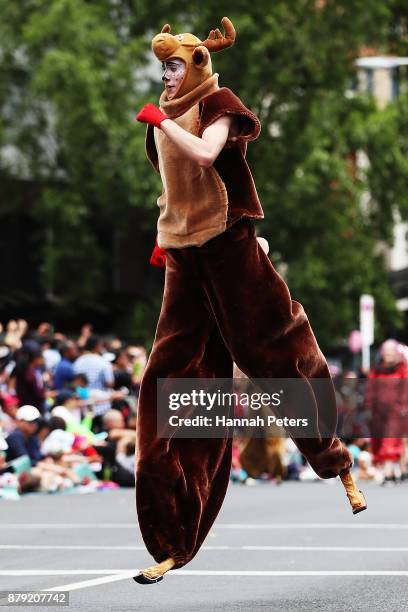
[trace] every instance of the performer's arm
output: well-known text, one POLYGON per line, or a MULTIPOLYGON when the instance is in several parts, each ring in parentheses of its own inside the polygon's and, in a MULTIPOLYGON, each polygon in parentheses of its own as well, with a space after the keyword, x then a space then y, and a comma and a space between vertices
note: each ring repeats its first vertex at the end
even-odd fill
POLYGON ((178 124, 170 119, 163 120, 160 126, 162 130, 174 143, 179 149, 189 157, 197 162, 201 166, 208 167, 212 165, 225 145, 233 122, 233 117, 230 115, 223 115, 216 120, 207 128, 204 131, 201 138, 198 137, 179 126, 178 124))
POLYGON ((212 165, 227 141, 229 134, 232 136, 229 140, 236 140, 236 125, 233 116, 228 114, 222 115, 209 125, 203 132, 202 137, 198 137, 189 132, 167 117, 154 105, 149 103, 143 107, 136 117, 137 121, 145 122, 155 126, 162 130, 182 152, 202 166, 208 167, 212 165))

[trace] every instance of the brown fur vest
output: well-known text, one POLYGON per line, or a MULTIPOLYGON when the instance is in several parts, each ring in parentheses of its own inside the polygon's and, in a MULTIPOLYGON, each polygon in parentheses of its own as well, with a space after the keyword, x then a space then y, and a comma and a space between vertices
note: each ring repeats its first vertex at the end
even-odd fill
POLYGON ((218 88, 218 74, 215 75, 181 98, 168 101, 164 91, 160 99, 160 109, 183 128, 200 137, 208 126, 221 116, 229 113, 237 116, 240 129, 236 143, 228 140, 212 166, 208 168, 202 167, 182 153, 161 130, 148 124, 146 134, 146 153, 150 162, 162 178, 163 190, 157 202, 160 209, 158 224, 158 245, 163 248, 180 248, 188 246, 201 246, 210 239, 222 233, 236 221, 244 216, 256 219, 264 217, 251 172, 245 158, 247 141, 258 138, 261 127, 258 119, 229 88, 218 88))

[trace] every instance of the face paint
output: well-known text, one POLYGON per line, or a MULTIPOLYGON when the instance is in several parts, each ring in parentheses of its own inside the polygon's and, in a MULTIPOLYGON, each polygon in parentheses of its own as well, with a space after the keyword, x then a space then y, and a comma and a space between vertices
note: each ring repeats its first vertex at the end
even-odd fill
POLYGON ((175 96, 181 84, 185 75, 185 64, 182 60, 176 59, 170 59, 162 63, 163 74, 162 79, 164 81, 168 98, 171 99, 175 96))

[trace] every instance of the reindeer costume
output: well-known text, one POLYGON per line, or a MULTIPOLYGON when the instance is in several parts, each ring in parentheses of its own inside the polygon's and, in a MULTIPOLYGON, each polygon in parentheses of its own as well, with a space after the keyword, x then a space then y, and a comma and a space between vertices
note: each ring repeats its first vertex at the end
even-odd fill
POLYGON ((257 241, 253 220, 264 217, 251 173, 245 158, 247 142, 257 138, 261 128, 259 120, 230 89, 218 86, 218 74, 212 74, 210 53, 231 46, 235 38, 235 31, 229 18, 223 17, 224 37, 217 29, 203 42, 189 32, 173 36, 167 24, 151 43, 157 59, 180 58, 186 62, 186 73, 175 98, 169 100, 165 90, 160 97, 160 109, 148 103, 137 115, 138 120, 148 123, 146 134, 146 154, 163 181, 163 191, 158 200, 159 212, 157 244, 166 258, 166 275, 162 307, 151 352, 141 385, 137 429, 136 496, 139 524, 147 549, 159 564, 170 557, 175 561, 174 568, 181 568, 197 554, 222 505, 229 481, 232 451, 232 439, 159 439, 156 429, 156 386, 158 378, 230 378, 233 374, 233 361, 250 378, 318 378, 328 380, 323 397, 316 397, 316 414, 324 411, 332 421, 333 437, 294 440, 319 477, 326 478, 341 476, 354 513, 366 508, 364 499, 351 478, 352 457, 339 439, 334 436, 337 416, 334 391, 326 361, 318 345, 302 305, 291 298, 288 288, 257 241), (233 114, 239 126, 238 139, 229 139, 211 167, 202 167, 180 152, 160 128, 160 122, 168 117, 199 138, 210 124, 225 114, 233 114))

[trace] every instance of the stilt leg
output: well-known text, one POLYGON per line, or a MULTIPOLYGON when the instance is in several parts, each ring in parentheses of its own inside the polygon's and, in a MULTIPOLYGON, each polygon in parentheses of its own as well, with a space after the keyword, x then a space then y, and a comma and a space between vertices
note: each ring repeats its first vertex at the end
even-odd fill
POLYGON ((348 499, 349 499, 353 514, 356 514, 366 509, 367 505, 364 496, 361 491, 357 487, 353 477, 350 471, 349 471, 342 474, 340 474, 340 478, 345 488, 348 499))

